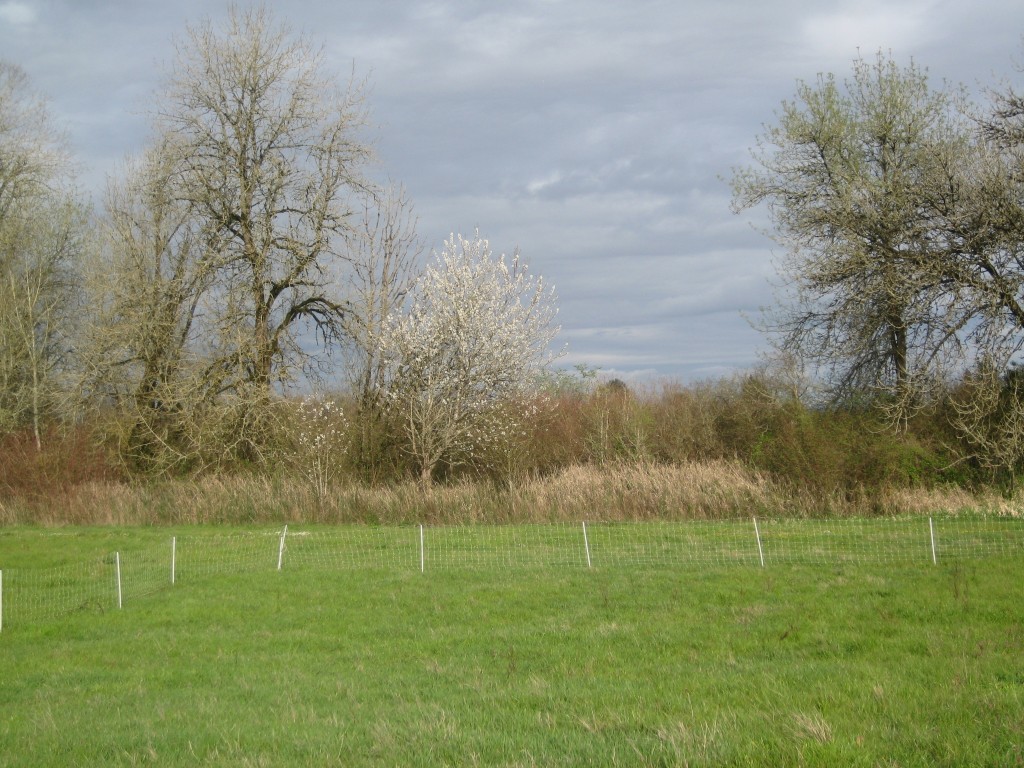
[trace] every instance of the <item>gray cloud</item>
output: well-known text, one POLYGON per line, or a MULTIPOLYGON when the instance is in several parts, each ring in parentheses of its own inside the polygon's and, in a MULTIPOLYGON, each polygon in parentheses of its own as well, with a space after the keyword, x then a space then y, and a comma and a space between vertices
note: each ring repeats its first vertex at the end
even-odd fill
MULTIPOLYGON (((1001 75, 1015 75, 1024 15, 1018 0, 979 0, 971 5, 950 0, 737 2, 650 0, 534 0, 505 4, 468 0, 442 2, 283 0, 272 5, 278 16, 322 43, 325 59, 341 76, 368 75, 380 173, 404 182, 416 204, 422 236, 436 248, 449 233, 479 229, 497 251, 520 247, 529 264, 557 285, 569 362, 596 365, 625 378, 653 375, 696 379, 752 365, 765 342, 746 319, 772 300, 772 243, 749 226, 765 219, 760 211, 739 218, 729 212, 728 178, 733 167, 748 162, 750 145, 798 79, 811 80, 822 70, 847 75, 853 57, 882 49, 928 67, 935 78, 991 86, 1001 75)), ((223 14, 223 7, 198 0, 23 0, 0 3, 0 51, 27 70, 37 88, 47 94, 87 169, 82 182, 97 190, 125 152, 137 150, 145 140, 148 104, 187 22, 223 14)))
POLYGON ((0 22, 9 25, 13 28, 26 27, 32 24, 35 20, 35 9, 29 4, 25 2, 4 2, 0 4, 0 22))

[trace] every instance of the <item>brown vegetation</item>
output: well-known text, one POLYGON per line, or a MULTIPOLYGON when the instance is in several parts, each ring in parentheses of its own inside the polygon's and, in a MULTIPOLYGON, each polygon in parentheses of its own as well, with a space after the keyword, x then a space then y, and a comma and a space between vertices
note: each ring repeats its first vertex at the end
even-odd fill
MULTIPOLYGON (((289 461, 271 461, 261 466, 240 465, 192 475, 128 476, 119 471, 115 451, 107 450, 82 427, 64 434, 51 432, 39 453, 29 433, 11 435, 0 446, 0 524, 94 524, 343 523, 434 524, 644 519, 710 519, 732 517, 880 515, 970 510, 1011 513, 1014 505, 987 471, 955 444, 946 411, 938 407, 919 415, 904 434, 891 432, 873 411, 814 409, 779 394, 768 377, 752 375, 688 386, 663 384, 638 393, 618 384, 554 392, 521 441, 498 459, 486 456, 478 465, 449 467, 428 493, 418 484, 415 470, 393 447, 385 424, 377 425, 375 465, 381 468, 371 483, 363 472, 365 457, 339 451, 328 494, 289 461)), ((366 425, 349 425, 351 435, 361 435, 366 425)), ((280 435, 281 446, 290 445, 288 434, 280 435)))
POLYGON ((333 524, 458 524, 667 519, 715 519, 745 517, 812 517, 880 514, 984 512, 1012 515, 1015 505, 993 492, 969 493, 957 487, 886 489, 871 493, 821 495, 790 487, 764 474, 749 470, 740 463, 717 460, 675 466, 614 464, 605 467, 576 465, 507 490, 485 482, 462 481, 433 487, 427 495, 415 479, 377 487, 356 484, 339 486, 327 500, 319 500, 315 490, 296 476, 216 475, 192 479, 160 480, 142 484, 91 481, 64 489, 47 498, 37 495, 9 496, 0 502, 0 524, 41 524, 164 525, 282 523, 333 524))

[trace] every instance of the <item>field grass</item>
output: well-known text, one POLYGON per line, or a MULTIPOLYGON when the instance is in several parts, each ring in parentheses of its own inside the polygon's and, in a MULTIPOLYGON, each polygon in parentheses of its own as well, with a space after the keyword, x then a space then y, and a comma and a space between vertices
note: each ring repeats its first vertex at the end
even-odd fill
MULTIPOLYGON (((934 565, 837 564, 608 567, 415 570, 290 568, 196 575, 115 609, 90 603, 62 618, 7 628, 0 635, 0 766, 135 765, 901 765, 1015 765, 1024 760, 1024 559, 1000 556, 934 565)), ((0 559, 10 567, 59 566, 114 549, 145 552, 168 538, 163 528, 9 529, 0 530, 0 559)), ((190 537, 224 535, 221 529, 192 529, 190 537)))

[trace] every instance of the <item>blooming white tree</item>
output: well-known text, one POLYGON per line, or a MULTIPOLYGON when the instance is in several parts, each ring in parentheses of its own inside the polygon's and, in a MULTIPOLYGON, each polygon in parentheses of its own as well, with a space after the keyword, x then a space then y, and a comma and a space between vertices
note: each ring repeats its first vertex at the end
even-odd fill
POLYGON ((476 233, 472 240, 453 235, 415 283, 403 313, 393 314, 385 325, 380 342, 386 373, 381 382, 383 402, 401 427, 405 450, 414 460, 423 486, 430 486, 437 466, 474 463, 485 451, 512 439, 519 431, 542 372, 559 356, 550 346, 559 329, 554 323, 557 312, 555 292, 538 276, 531 275, 516 252, 509 261, 504 255, 493 257, 489 244, 476 233))

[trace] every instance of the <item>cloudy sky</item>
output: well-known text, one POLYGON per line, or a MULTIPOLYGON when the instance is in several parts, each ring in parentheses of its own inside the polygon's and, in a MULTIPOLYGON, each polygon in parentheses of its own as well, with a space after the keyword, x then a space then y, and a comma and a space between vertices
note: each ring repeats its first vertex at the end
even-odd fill
MULTIPOLYGON (((884 49, 904 64, 912 58, 935 79, 964 83, 973 90, 1024 77, 1014 66, 1024 62, 1024 5, 1018 0, 611 0, 279 0, 269 3, 276 16, 323 45, 329 65, 344 79, 352 70, 369 77, 378 162, 375 174, 404 182, 420 216, 419 234, 435 249, 449 233, 480 231, 498 252, 520 248, 529 265, 557 287, 567 363, 599 367, 605 376, 691 380, 722 375, 754 364, 766 344, 748 320, 772 300, 773 244, 755 229, 759 213, 737 216, 729 211, 731 169, 749 162, 749 146, 798 82, 828 71, 846 77, 858 51, 869 57, 884 49)), ((187 23, 225 15, 225 3, 194 0, 0 0, 0 57, 23 67, 69 134, 87 188, 97 193, 123 157, 145 144, 150 97, 169 66, 187 23)))

